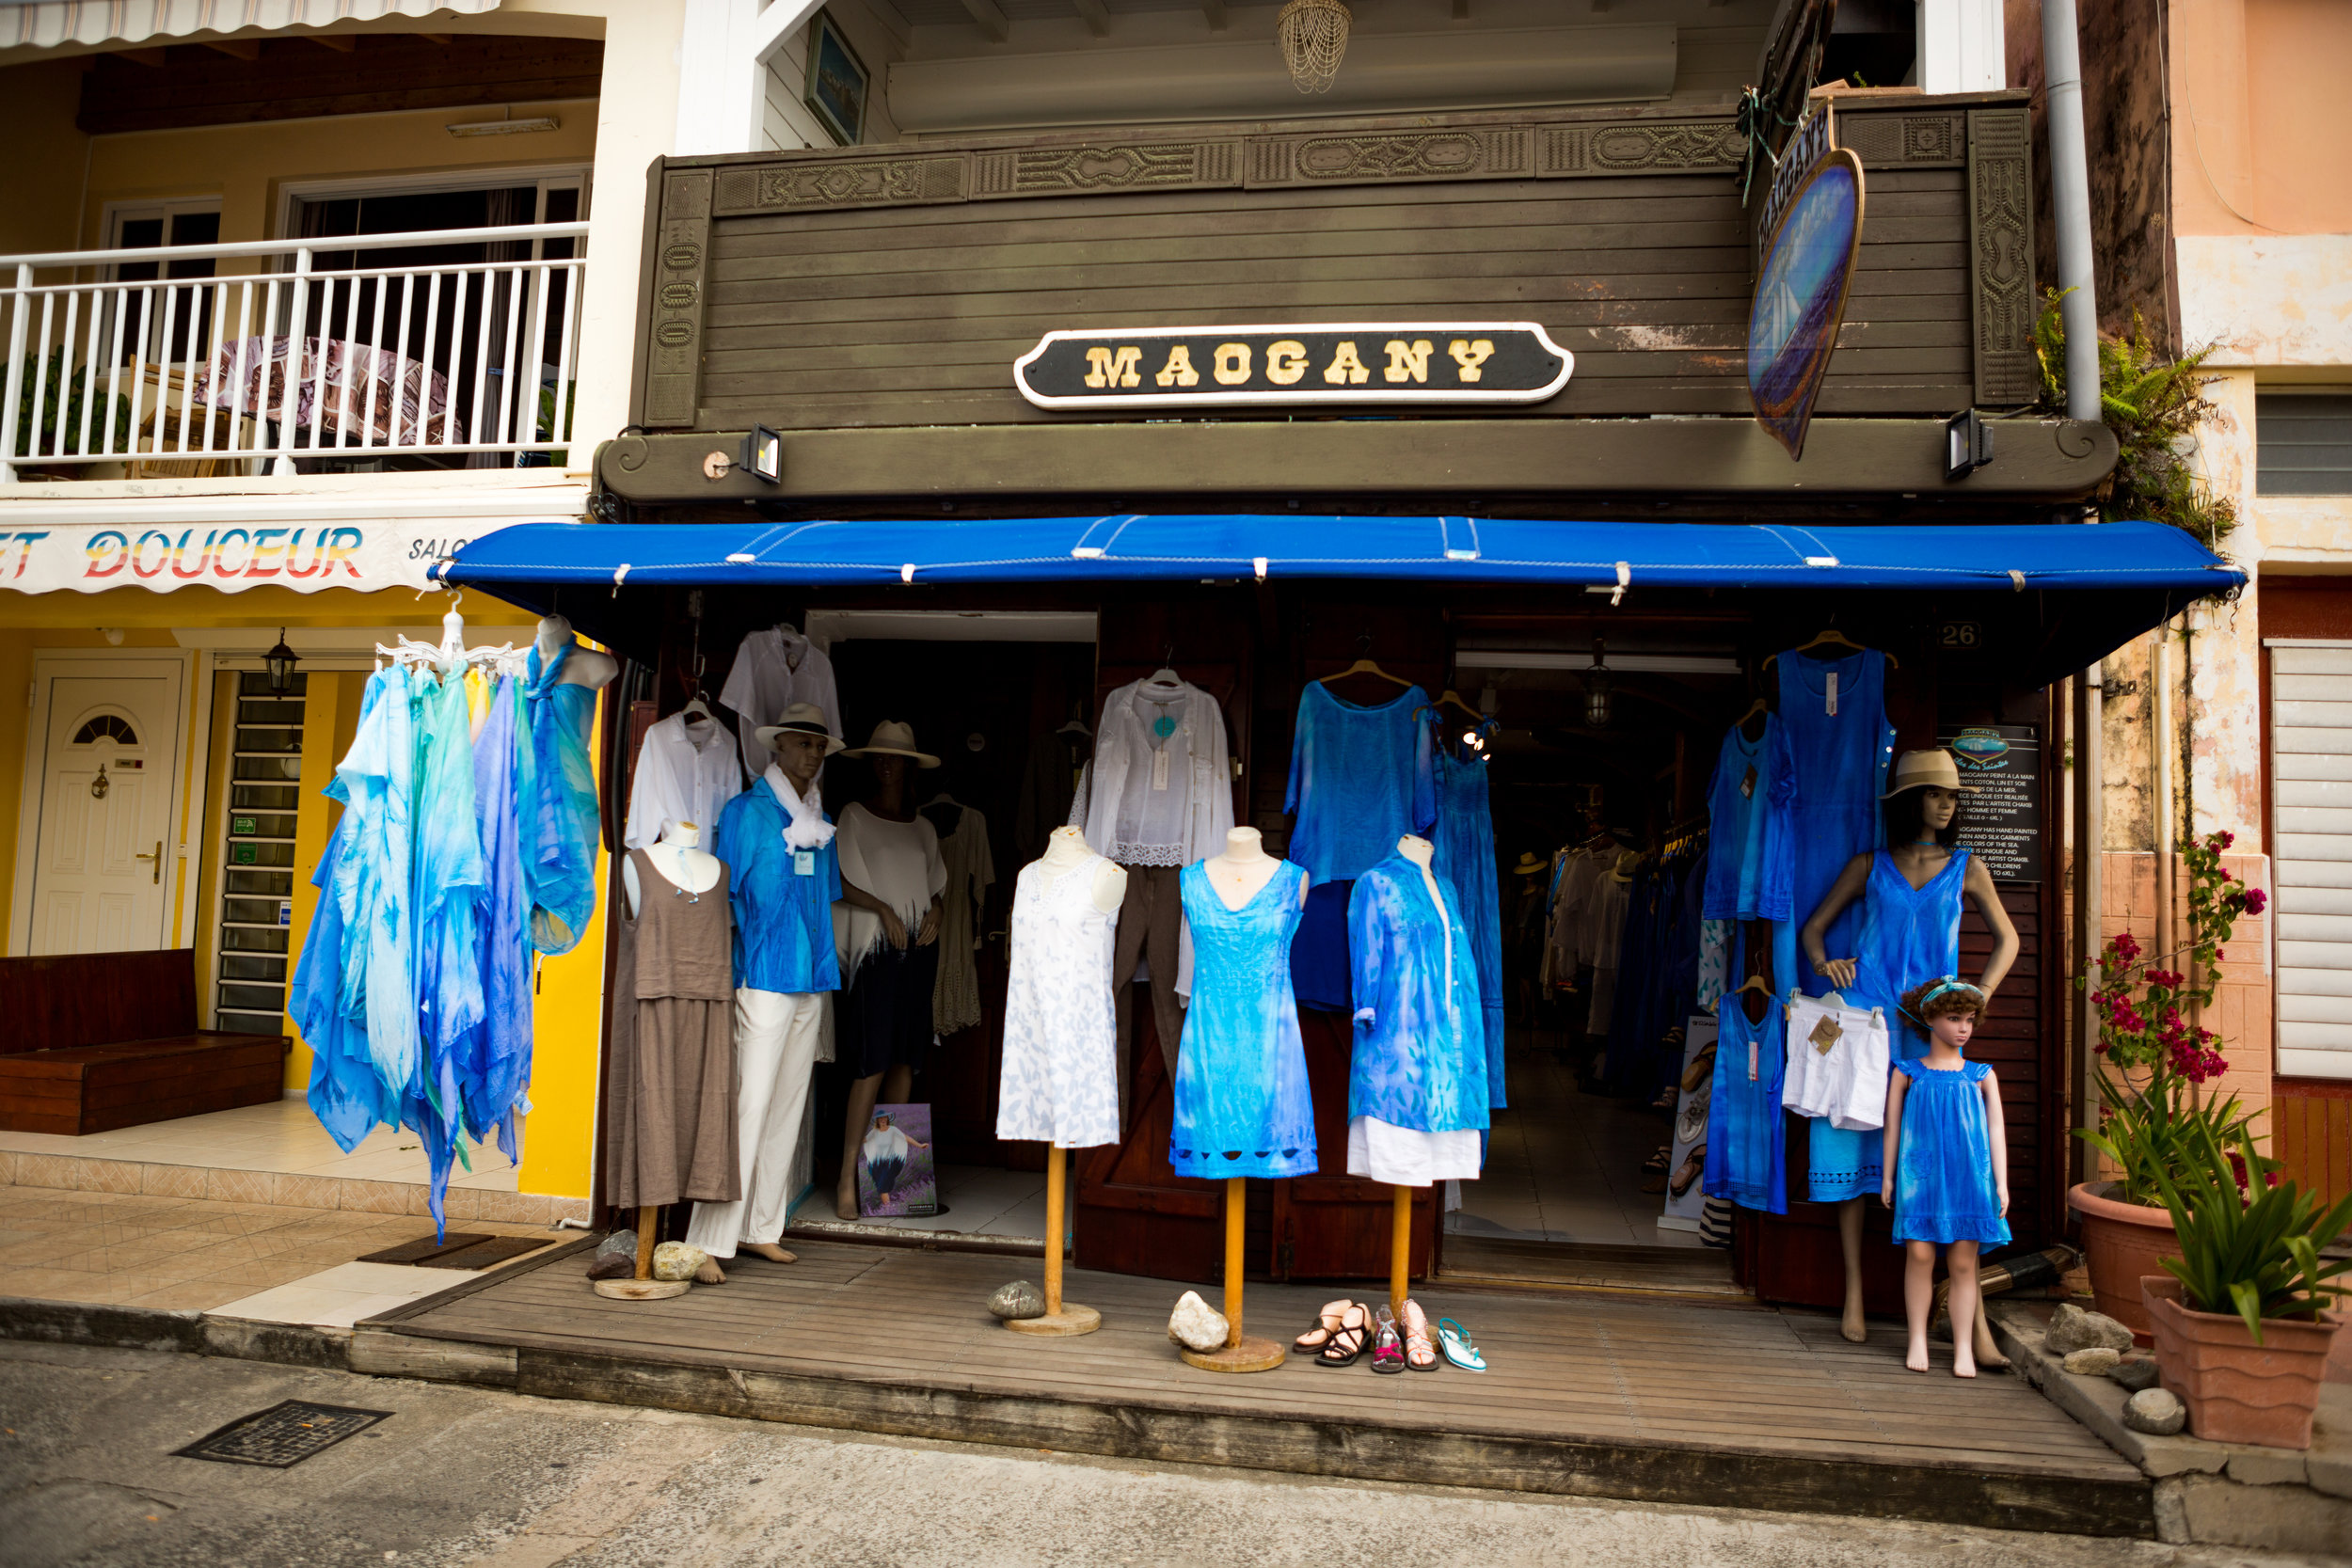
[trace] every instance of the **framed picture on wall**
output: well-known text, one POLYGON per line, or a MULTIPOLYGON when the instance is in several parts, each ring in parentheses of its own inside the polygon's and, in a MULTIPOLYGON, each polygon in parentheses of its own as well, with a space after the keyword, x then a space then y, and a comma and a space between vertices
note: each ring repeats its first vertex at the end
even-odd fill
POLYGON ((819 10, 810 24, 804 102, 842 146, 861 142, 870 83, 867 71, 827 11, 819 10))

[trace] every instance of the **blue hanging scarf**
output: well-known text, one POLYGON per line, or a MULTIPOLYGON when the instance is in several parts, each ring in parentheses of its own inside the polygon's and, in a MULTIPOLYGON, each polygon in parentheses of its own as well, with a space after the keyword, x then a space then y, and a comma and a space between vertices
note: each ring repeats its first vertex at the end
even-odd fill
POLYGON ((599 837, 596 783, 587 749, 596 690, 561 679, 576 644, 567 644, 543 671, 535 646, 529 655, 523 700, 524 732, 516 762, 516 789, 521 810, 523 874, 531 903, 530 930, 532 944, 543 954, 567 953, 581 938, 595 911, 595 864, 599 837))

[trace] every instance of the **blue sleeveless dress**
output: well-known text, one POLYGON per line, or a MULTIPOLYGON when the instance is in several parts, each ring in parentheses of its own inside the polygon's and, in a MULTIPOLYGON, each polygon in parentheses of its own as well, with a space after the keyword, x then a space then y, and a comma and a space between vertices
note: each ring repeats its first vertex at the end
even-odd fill
POLYGON ((1898 1243, 1914 1239, 1941 1243, 1971 1240, 1988 1247, 2007 1243, 2012 1237, 2000 1207, 1991 1162, 1989 1129, 1980 1085, 1991 1069, 1985 1063, 1970 1061, 1958 1070, 1931 1069, 1918 1058, 1899 1062, 1896 1069, 1911 1080, 1902 1107, 1896 1181, 1893 1236, 1898 1243))
POLYGON ((1883 1007, 1890 1033, 1890 1056, 1899 1059, 1924 1055, 1928 1043, 1899 1017, 1896 1007, 1903 993, 1928 980, 1957 973, 1963 890, 1970 850, 1956 847, 1943 869, 1923 887, 1914 890, 1885 849, 1873 855, 1856 947, 1856 978, 1846 998, 1854 1007, 1883 1007))
POLYGON ((1475 966, 1481 1002, 1486 1091, 1490 1109, 1506 1105, 1501 913, 1486 761, 1458 761, 1440 745, 1434 760, 1438 817, 1433 831, 1435 872, 1454 889, 1475 966))
MULTIPOLYGON (((1842 658, 1820 659, 1791 651, 1778 657, 1778 755, 1764 843, 1766 864, 1758 898, 1759 914, 1773 921, 1773 973, 1783 992, 1793 985, 1817 997, 1832 988, 1800 955, 1796 934, 1853 856, 1876 850, 1883 840, 1879 799, 1892 756, 1895 733, 1883 711, 1883 654, 1867 650, 1842 658)), ((1821 1117, 1809 1123, 1808 1196, 1819 1203, 1876 1195, 1882 1184, 1882 1143, 1877 1133, 1840 1131, 1821 1117)), ((1826 932, 1825 947, 1831 958, 1854 953, 1859 911, 1850 906, 1826 932)))
POLYGON ((1300 867, 1286 861, 1239 911, 1228 908, 1212 884, 1202 861, 1180 873, 1180 893, 1195 950, 1194 988, 1185 1016, 1173 1090, 1170 1162, 1177 1174, 1213 1180, 1306 1175, 1318 1169, 1311 1101, 1291 977, 1290 947, 1304 909, 1300 867))
POLYGON ((1718 1036, 1708 1115, 1710 1124, 1705 1147, 1703 1191, 1708 1197, 1721 1197, 1751 1210, 1777 1214, 1786 1213, 1785 1145, 1786 1118, 1780 1107, 1785 1077, 1784 1007, 1777 1003, 1768 1005, 1761 1023, 1749 1023, 1739 993, 1727 991, 1717 1003, 1718 1036), (1749 1078, 1750 1052, 1756 1056, 1756 1076, 1749 1078))

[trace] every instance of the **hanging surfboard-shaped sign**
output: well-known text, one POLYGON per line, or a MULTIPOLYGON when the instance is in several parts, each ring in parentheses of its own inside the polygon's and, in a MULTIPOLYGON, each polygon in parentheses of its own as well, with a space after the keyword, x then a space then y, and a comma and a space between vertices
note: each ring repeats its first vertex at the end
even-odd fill
POLYGON ((1801 458, 1813 408, 1832 357, 1857 261, 1864 205, 1863 166, 1851 150, 1832 150, 1821 156, 1790 198, 1766 250, 1752 302, 1747 341, 1747 378, 1756 418, 1796 460, 1801 458))

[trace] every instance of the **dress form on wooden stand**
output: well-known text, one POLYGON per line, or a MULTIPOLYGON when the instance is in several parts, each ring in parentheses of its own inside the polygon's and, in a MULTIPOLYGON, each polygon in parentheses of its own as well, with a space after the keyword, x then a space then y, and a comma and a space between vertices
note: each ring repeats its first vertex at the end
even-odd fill
MULTIPOLYGON (((1402 1322, 1404 1304, 1409 1293, 1410 1233, 1414 1187, 1392 1184, 1391 1244, 1390 1276, 1391 1310, 1402 1322)), ((1409 834, 1399 838, 1398 853, 1420 868, 1434 902, 1443 909, 1434 872, 1434 845, 1428 839, 1409 834)))
MULTIPOLYGON (((1060 1144, 1049 1143, 1046 1149, 1046 1240, 1043 1274, 1044 1314, 1036 1318, 1008 1320, 1004 1325, 1013 1332, 1041 1337, 1070 1337, 1091 1333, 1102 1325, 1098 1309, 1062 1301, 1062 1282, 1066 1239, 1067 1151, 1060 1144)), ((1087 859, 1097 858, 1078 829, 1066 826, 1053 830, 1041 862, 1054 872, 1066 872, 1087 859)), ((1114 917, 1123 903, 1128 877, 1126 870, 1102 858, 1090 895, 1096 909, 1114 917)))
MULTIPOLYGON (((723 864, 717 857, 699 847, 699 828, 691 822, 679 822, 644 851, 647 860, 661 877, 691 895, 710 892, 719 882, 723 864)), ((634 1277, 594 1281, 596 1292, 617 1300, 668 1300, 685 1293, 691 1281, 662 1281, 652 1277, 652 1261, 660 1212, 659 1206, 640 1206, 636 1211, 637 1251, 634 1277)), ((643 908, 644 893, 633 860, 624 857, 622 864, 624 894, 633 916, 643 908)))
MULTIPOLYGON (((1223 1311, 1230 1327, 1225 1346, 1206 1354, 1182 1348, 1179 1354, 1185 1363, 1204 1370, 1240 1373, 1270 1370, 1286 1363, 1288 1348, 1272 1338, 1246 1336, 1243 1329, 1246 1197, 1246 1178, 1234 1177, 1226 1180, 1223 1311)), ((1265 854, 1258 830, 1244 827, 1229 831, 1225 853, 1202 862, 1211 887, 1229 909, 1239 910, 1256 896, 1286 863, 1265 854)))

